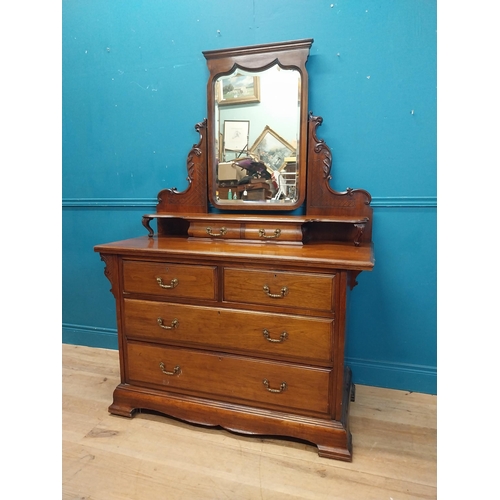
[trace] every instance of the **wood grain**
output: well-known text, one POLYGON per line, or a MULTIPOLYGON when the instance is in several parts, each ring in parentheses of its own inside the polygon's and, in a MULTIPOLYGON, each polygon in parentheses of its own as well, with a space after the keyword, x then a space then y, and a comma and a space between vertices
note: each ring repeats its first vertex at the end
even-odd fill
POLYGON ((307 271, 311 269, 335 269, 362 270, 371 271, 374 267, 373 244, 366 244, 356 247, 351 243, 330 243, 314 242, 304 246, 286 245, 279 245, 264 243, 240 243, 236 245, 229 244, 225 241, 205 240, 188 240, 182 237, 156 237, 150 238, 146 236, 95 246, 94 250, 102 255, 115 254, 137 258, 154 258, 167 259, 180 257, 187 266, 191 260, 197 260, 209 253, 212 260, 225 263, 230 262, 243 265, 253 260, 258 262, 262 267, 270 266, 274 269, 284 266, 297 267, 307 271))
POLYGON ((436 396, 362 386, 357 386, 355 403, 350 406, 350 422, 354 445, 354 455, 351 463, 318 457, 316 447, 304 442, 290 439, 252 437, 234 434, 223 430, 196 426, 152 413, 142 413, 132 419, 110 415, 107 410, 120 377, 117 351, 63 344, 62 495, 63 500, 87 499, 98 500, 137 500, 161 498, 190 500, 233 499, 389 500, 436 499, 436 396))

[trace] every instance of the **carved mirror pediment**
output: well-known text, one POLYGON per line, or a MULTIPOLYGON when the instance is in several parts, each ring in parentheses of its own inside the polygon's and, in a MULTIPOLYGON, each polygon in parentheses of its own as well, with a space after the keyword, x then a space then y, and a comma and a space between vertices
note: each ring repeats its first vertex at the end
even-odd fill
POLYGON ((208 117, 207 123, 208 153, 208 197, 215 208, 231 210, 293 210, 301 205, 305 199, 306 189, 308 78, 305 65, 313 39, 203 52, 210 72, 207 89, 208 117))

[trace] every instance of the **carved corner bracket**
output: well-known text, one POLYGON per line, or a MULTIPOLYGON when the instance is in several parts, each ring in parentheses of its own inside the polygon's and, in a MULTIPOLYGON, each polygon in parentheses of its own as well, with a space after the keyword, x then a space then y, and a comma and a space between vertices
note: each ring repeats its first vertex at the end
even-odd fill
POLYGON ((118 275, 118 261, 116 255, 110 255, 100 254, 101 260, 105 263, 104 274, 111 284, 111 292, 116 299, 119 296, 118 285, 119 280, 118 275))
POLYGON ((358 285, 357 276, 362 272, 360 271, 350 271, 348 274, 348 285, 351 291, 356 285, 358 285))

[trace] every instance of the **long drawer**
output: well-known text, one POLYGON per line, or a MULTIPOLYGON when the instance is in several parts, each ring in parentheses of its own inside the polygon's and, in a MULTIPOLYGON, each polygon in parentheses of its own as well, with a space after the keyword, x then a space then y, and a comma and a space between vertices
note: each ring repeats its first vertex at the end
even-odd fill
POLYGON ((331 311, 333 307, 335 275, 328 275, 272 271, 262 271, 246 269, 225 268, 223 281, 224 285, 224 301, 248 304, 258 304, 299 308, 314 310, 331 311))
POLYGON ((185 305, 133 299, 124 299, 124 331, 127 338, 167 343, 180 343, 208 346, 222 350, 251 352, 272 358, 284 356, 311 361, 328 362, 332 360, 333 346, 333 319, 314 318, 297 316, 185 305))
POLYGON ((210 353, 180 348, 158 346, 142 343, 128 342, 126 347, 128 382, 160 389, 218 399, 228 402, 246 403, 264 407, 278 407, 284 410, 288 409, 306 414, 317 413, 325 414, 329 412, 328 396, 331 385, 331 370, 279 363, 256 359, 210 353))
POLYGON ((216 296, 216 267, 199 265, 182 265, 169 263, 123 260, 123 266, 124 292, 152 294, 169 298, 176 297, 214 300, 216 296))

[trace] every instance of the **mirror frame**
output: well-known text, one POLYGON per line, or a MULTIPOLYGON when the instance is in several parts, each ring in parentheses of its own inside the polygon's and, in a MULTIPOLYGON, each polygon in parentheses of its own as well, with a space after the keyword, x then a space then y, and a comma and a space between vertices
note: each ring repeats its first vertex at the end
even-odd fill
POLYGON ((313 39, 301 39, 292 41, 206 51, 202 52, 206 59, 210 74, 207 86, 207 120, 208 156, 207 160, 208 178, 208 194, 211 204, 219 210, 262 211, 288 211, 295 210, 303 204, 306 196, 307 164, 308 103, 308 75, 305 66, 313 39), (276 64, 285 69, 299 70, 301 85, 300 132, 298 163, 299 173, 298 177, 299 195, 295 202, 287 204, 252 201, 244 204, 238 203, 229 203, 219 204, 215 198, 216 184, 216 173, 215 106, 215 85, 218 78, 230 74, 237 69, 254 72, 267 69, 276 64))

